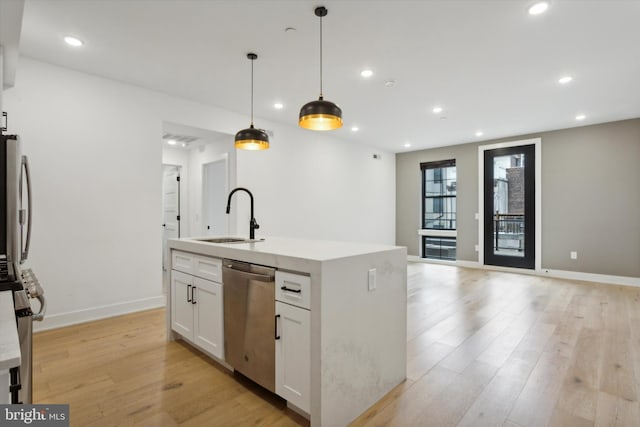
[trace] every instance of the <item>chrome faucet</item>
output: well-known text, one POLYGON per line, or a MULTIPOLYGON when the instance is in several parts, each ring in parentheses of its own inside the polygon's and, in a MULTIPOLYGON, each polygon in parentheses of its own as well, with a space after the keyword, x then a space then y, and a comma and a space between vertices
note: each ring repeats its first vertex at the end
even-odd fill
POLYGON ((244 191, 249 195, 250 199, 250 217, 251 217, 249 226, 250 228, 250 233, 249 238, 254 241, 255 237, 255 229, 259 229, 259 225, 256 221, 254 214, 254 201, 252 193, 246 188, 238 187, 231 191, 228 197, 228 200, 226 208, 226 214, 230 213, 231 204, 231 200, 234 193, 238 191, 244 191))

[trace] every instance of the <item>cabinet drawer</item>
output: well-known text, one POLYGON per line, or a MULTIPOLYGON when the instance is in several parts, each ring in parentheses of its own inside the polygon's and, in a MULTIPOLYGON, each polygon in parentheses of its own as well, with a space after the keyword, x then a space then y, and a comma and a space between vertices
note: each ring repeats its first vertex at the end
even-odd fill
POLYGON ((276 271, 276 288, 275 299, 284 302, 303 308, 310 309, 310 277, 303 275, 279 271, 276 271))
POLYGON ((222 282, 222 263, 221 259, 194 255, 194 269, 192 274, 199 277, 212 281, 220 283, 222 282))
POLYGON ((194 270, 194 263, 195 255, 190 253, 172 250, 172 258, 171 269, 175 270, 190 274, 193 274, 194 270))

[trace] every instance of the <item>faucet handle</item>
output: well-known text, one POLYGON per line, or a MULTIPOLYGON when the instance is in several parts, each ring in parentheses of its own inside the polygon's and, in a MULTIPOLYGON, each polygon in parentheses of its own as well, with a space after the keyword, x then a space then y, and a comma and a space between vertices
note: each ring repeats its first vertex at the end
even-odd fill
POLYGON ((255 229, 259 229, 260 227, 255 218, 252 218, 251 221, 251 227, 255 229))

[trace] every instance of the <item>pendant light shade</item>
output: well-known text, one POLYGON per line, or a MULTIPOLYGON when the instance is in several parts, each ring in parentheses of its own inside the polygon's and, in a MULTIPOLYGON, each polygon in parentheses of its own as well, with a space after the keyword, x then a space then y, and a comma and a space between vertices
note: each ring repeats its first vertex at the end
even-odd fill
POLYGON ((253 121, 253 61, 257 59, 258 56, 254 53, 247 54, 247 58, 251 60, 251 120, 250 127, 237 132, 235 136, 235 146, 237 149, 254 150, 263 150, 269 148, 269 142, 268 135, 264 130, 255 128, 253 121))
POLYGON ((325 7, 321 6, 315 9, 315 15, 320 18, 320 95, 318 100, 312 101, 306 104, 301 108, 299 116, 299 126, 306 129, 323 131, 336 129, 342 127, 343 123, 342 116, 342 110, 335 104, 329 101, 324 100, 323 96, 322 77, 322 17, 326 16, 328 11, 325 7))

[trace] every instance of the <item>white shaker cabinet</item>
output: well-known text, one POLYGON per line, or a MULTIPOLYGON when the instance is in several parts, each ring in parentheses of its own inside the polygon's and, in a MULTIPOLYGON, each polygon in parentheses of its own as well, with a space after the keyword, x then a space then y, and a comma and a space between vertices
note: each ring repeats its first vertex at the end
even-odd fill
POLYGON ((308 308, 309 277, 277 271, 276 276, 276 297, 275 308, 277 325, 276 348, 276 393, 292 404, 305 412, 310 414, 310 312, 308 308), (286 302, 281 302, 283 298, 286 302))
MULTIPOLYGON (((179 265, 174 264, 174 268, 171 273, 171 329, 201 349, 222 360, 224 356, 223 344, 224 340, 223 331, 223 289, 222 284, 176 270, 175 266, 198 275, 201 270, 197 267, 201 265, 212 266, 221 265, 220 259, 200 257, 186 253, 174 253, 173 260, 179 260, 179 265), (190 264, 191 268, 184 268, 190 264)), ((222 277, 215 272, 215 268, 206 268, 206 274, 201 275, 208 277, 222 277)))

